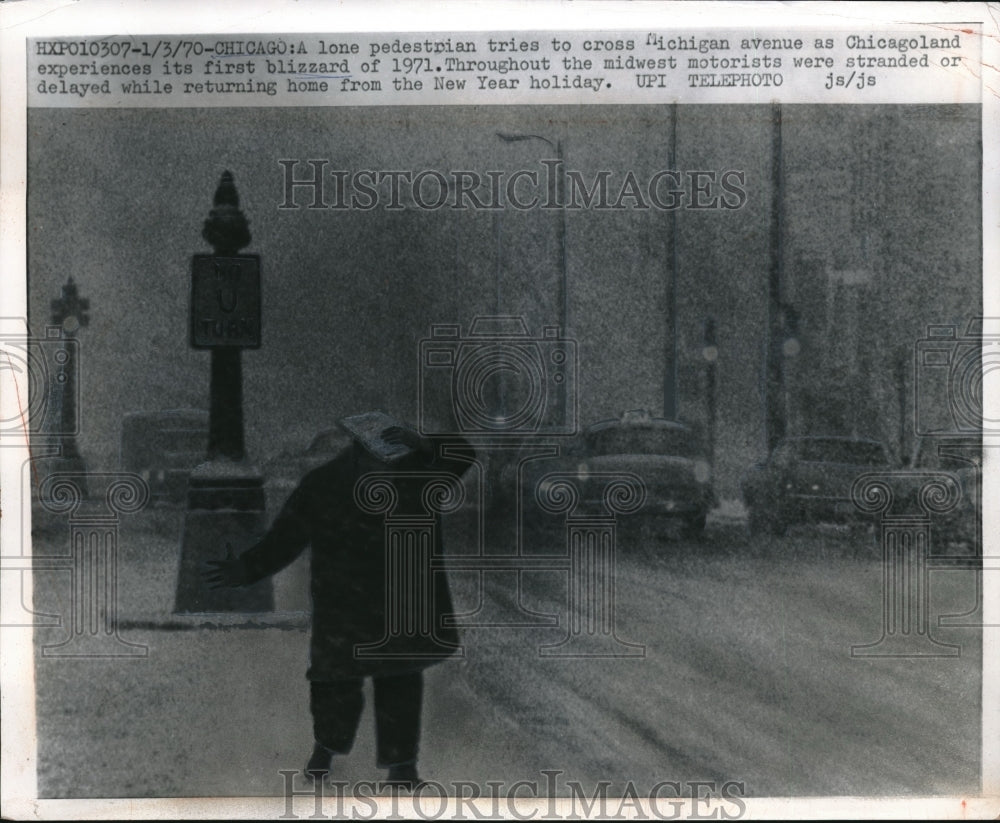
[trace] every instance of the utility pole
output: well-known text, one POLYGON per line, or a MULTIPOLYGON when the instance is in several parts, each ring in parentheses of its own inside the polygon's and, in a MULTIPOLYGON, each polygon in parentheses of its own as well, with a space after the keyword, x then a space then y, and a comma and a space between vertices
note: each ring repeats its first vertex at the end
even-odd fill
MULTIPOLYGON (((554 202, 558 205, 560 214, 557 241, 558 265, 558 291, 556 300, 561 336, 568 336, 569 316, 568 266, 565 149, 564 139, 558 138, 554 141, 541 135, 533 134, 515 134, 496 132, 497 137, 505 143, 509 143, 538 140, 547 144, 554 150, 556 156, 554 161, 543 159, 542 164, 546 166, 554 190, 554 202), (553 165, 558 170, 553 181, 550 177, 553 165)), ((570 403, 569 398, 570 386, 564 381, 560 385, 558 398, 559 402, 558 419, 564 423, 568 421, 570 403)), ((496 304, 499 312, 500 301, 499 266, 498 262, 496 278, 496 304)), ((498 261, 500 253, 499 221, 497 225, 498 261)))
POLYGON ((770 260, 768 280, 766 368, 765 381, 765 429, 768 452, 784 437, 786 432, 783 384, 784 380, 783 349, 784 336, 783 321, 783 185, 782 162, 782 104, 774 103, 771 109, 772 155, 772 189, 770 239, 770 260))
MULTIPOLYGON (((669 209, 668 214, 668 237, 667 268, 665 282, 666 302, 665 358, 663 396, 664 417, 672 420, 677 418, 678 410, 677 387, 677 297, 678 262, 677 220, 676 209, 669 209)), ((677 119, 678 109, 676 102, 671 105, 671 116, 670 139, 668 150, 668 169, 676 171, 677 119)))
POLYGON ((716 335, 716 325, 714 317, 708 317, 705 322, 704 329, 704 344, 702 352, 706 365, 707 438, 706 448, 710 464, 714 471, 717 412, 717 369, 718 351, 716 335))

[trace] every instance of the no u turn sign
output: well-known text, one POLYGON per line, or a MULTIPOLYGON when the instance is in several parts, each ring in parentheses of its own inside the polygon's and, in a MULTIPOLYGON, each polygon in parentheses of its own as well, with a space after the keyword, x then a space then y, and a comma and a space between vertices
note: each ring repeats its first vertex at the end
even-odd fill
POLYGON ((256 255, 222 256, 204 254, 193 256, 190 341, 192 347, 200 349, 222 347, 259 348, 261 344, 261 309, 260 258, 256 255))

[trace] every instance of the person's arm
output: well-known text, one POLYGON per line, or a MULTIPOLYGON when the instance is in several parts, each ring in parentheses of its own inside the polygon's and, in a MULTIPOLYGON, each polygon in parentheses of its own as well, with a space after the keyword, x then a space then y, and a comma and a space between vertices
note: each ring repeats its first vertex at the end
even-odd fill
POLYGON ((432 445, 428 467, 435 470, 441 470, 452 473, 460 477, 466 473, 472 464, 476 462, 476 452, 470 443, 464 439, 456 436, 452 439, 446 439, 432 445))
POLYGON ((404 444, 418 453, 425 468, 429 469, 449 472, 461 477, 476 460, 475 451, 467 441, 457 436, 451 439, 438 441, 423 437, 411 429, 400 427, 393 427, 386 430, 384 437, 387 442, 404 444))
POLYGON ((310 540, 310 531, 308 525, 308 490, 303 482, 291 495, 265 536, 257 543, 239 556, 235 555, 229 542, 225 559, 218 561, 208 561, 205 579, 211 588, 236 587, 252 584, 281 570, 298 557, 310 540))

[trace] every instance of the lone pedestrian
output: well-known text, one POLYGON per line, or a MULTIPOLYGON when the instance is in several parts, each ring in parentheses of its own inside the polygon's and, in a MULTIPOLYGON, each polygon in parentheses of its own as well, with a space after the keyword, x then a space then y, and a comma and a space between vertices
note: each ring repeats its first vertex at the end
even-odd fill
MULTIPOLYGON (((365 512, 355 502, 356 481, 370 472, 389 473, 400 513, 421 505, 421 493, 429 471, 450 473, 457 483, 476 457, 466 441, 454 440, 443 458, 429 441, 380 412, 372 412, 338 421, 351 437, 351 444, 326 464, 308 473, 289 497, 264 538, 237 557, 228 546, 225 560, 211 561, 205 579, 211 587, 249 585, 287 567, 309 545, 311 549, 312 631, 308 672, 315 747, 305 768, 309 779, 322 779, 330 772, 333 756, 351 751, 363 706, 363 680, 370 676, 373 685, 378 766, 388 769, 389 783, 413 789, 419 784, 417 765, 420 731, 424 668, 447 658, 457 647, 457 630, 442 623, 442 618, 453 611, 445 571, 428 568, 412 569, 424 582, 432 619, 429 626, 414 632, 387 634, 387 610, 392 598, 408 596, 387 583, 384 516, 365 512), (382 643, 376 656, 358 655, 358 647, 382 643)), ((440 530, 436 528, 437 542, 430 554, 441 556, 440 530)), ((416 562, 429 565, 429 554, 413 553, 416 562)))

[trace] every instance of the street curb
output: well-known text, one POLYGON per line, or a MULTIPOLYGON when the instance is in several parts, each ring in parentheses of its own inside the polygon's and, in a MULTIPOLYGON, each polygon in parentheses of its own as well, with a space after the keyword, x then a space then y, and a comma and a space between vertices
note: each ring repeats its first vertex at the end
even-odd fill
POLYGON ((268 613, 231 613, 177 614, 165 619, 122 619, 118 621, 119 628, 123 630, 141 629, 146 630, 173 631, 253 629, 272 629, 304 631, 309 629, 311 622, 310 613, 285 611, 268 613))

